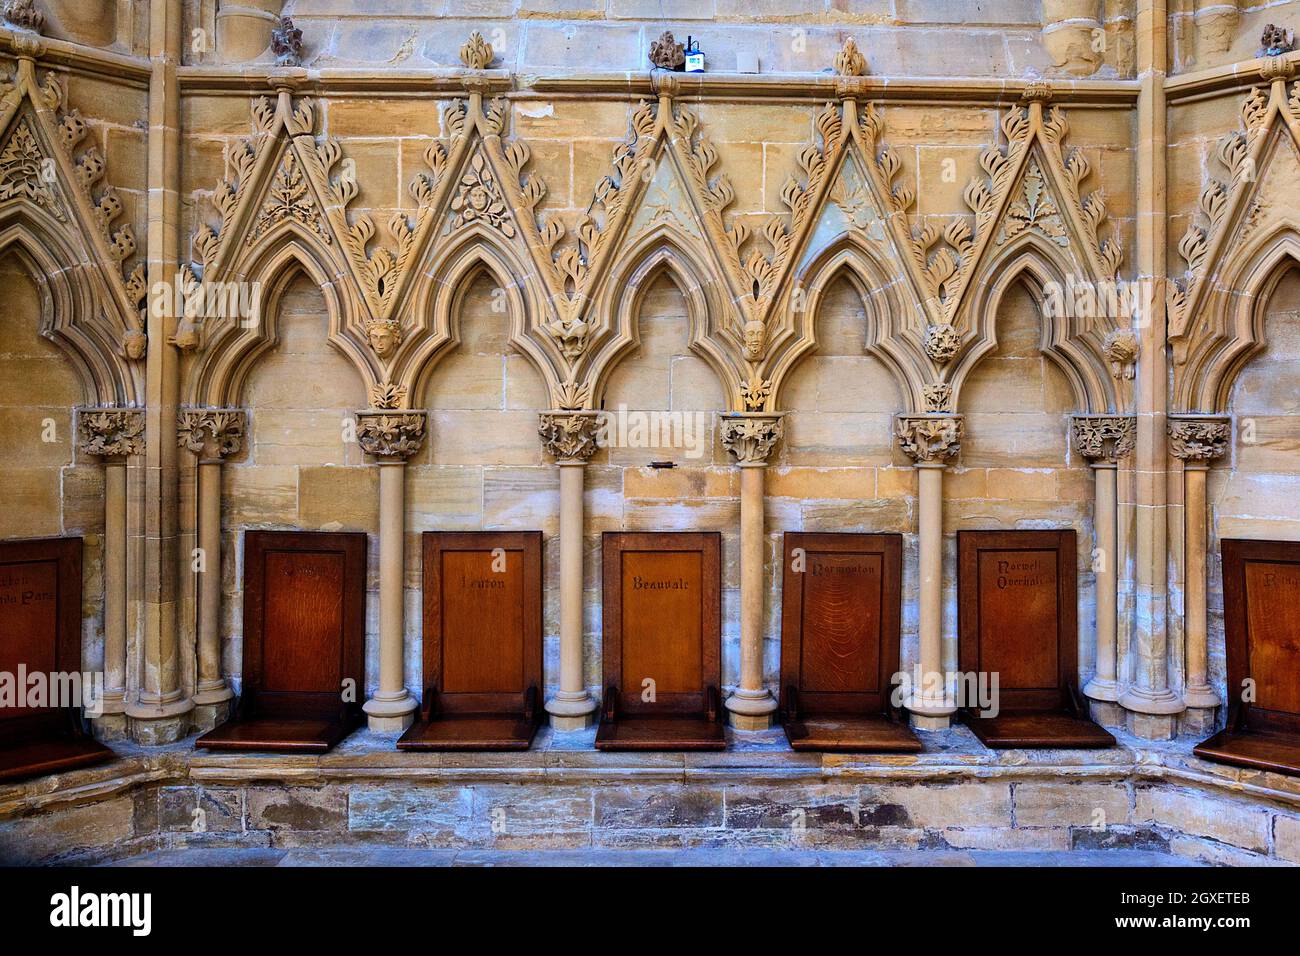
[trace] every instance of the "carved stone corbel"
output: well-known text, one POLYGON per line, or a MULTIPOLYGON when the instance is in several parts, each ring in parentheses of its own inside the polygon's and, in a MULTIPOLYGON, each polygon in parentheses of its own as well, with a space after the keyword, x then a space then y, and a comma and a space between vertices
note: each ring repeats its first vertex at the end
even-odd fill
POLYGON ((1135 416, 1113 415, 1074 415, 1071 420, 1071 433, 1074 446, 1084 458, 1094 463, 1115 463, 1133 450, 1136 439, 1136 420, 1135 416))
POLYGON ((782 416, 764 413, 735 413, 722 416, 721 440, 740 466, 764 465, 773 449, 783 434, 782 416))
POLYGON ((545 452, 561 462, 587 462, 598 448, 597 435, 599 428, 599 412, 566 411, 562 412, 544 412, 539 415, 539 432, 545 452))
POLYGON ((178 411, 177 426, 178 444, 192 452, 202 460, 219 461, 238 454, 242 448, 246 430, 247 412, 238 408, 188 408, 178 411))
POLYGON ((356 412, 357 441, 365 453, 383 460, 406 460, 419 451, 426 434, 426 413, 421 411, 366 410, 356 412))

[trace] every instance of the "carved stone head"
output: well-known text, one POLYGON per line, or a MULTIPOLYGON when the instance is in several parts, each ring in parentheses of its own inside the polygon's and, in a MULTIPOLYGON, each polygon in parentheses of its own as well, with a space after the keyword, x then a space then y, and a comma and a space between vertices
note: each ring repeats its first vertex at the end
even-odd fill
POLYGON ((1278 56, 1291 52, 1295 49, 1294 32, 1283 27, 1271 23, 1266 26, 1262 36, 1262 45, 1264 56, 1278 56))
POLYGON ((743 326, 743 342, 746 355, 749 359, 754 360, 761 358, 765 345, 766 331, 764 323, 758 320, 749 320, 743 326))
POLYGON ((382 360, 388 359, 401 343, 402 337, 400 324, 392 320, 381 320, 372 322, 367 327, 367 335, 371 346, 376 355, 382 360))
POLYGON ((137 361, 143 359, 147 351, 148 340, 146 334, 138 329, 130 329, 123 335, 122 346, 126 355, 130 360, 137 361))

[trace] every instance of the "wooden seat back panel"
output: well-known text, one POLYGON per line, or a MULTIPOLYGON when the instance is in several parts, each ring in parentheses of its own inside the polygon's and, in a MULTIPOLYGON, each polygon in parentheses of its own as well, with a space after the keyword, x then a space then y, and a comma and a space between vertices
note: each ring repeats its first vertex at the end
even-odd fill
POLYGON ((602 541, 603 635, 603 670, 605 686, 620 688, 619 717, 696 715, 708 712, 708 688, 721 689, 720 536, 717 532, 605 533, 602 541))
POLYGON ((1239 703, 1247 680, 1251 681, 1253 700, 1244 708, 1246 728, 1294 734, 1300 742, 1300 641, 1300 541, 1225 539, 1221 545, 1223 568, 1228 703, 1235 697, 1239 703))
POLYGON ((365 692, 364 670, 366 534, 357 532, 306 532, 248 531, 245 537, 244 615, 244 687, 260 716, 320 718, 343 713, 345 687, 350 685, 359 699, 365 692))
POLYGON ((435 690, 437 712, 451 714, 523 714, 530 687, 540 696, 543 682, 542 625, 542 533, 536 532, 426 532, 422 537, 424 597, 423 624, 424 646, 424 685, 435 690))
POLYGON ((799 714, 880 714, 888 708, 892 680, 898 669, 901 616, 902 535, 893 534, 839 534, 787 532, 784 537, 781 691, 795 690, 799 714))
POLYGON ((1070 686, 1077 681, 1078 634, 1077 629, 1077 545, 1073 529, 1034 531, 958 531, 959 660, 963 673, 998 674, 1000 710, 1006 711, 1031 710, 1060 711, 1070 707, 1070 686))
MULTIPOLYGON (((82 538, 51 538, 0 542, 0 671, 13 674, 16 681, 21 669, 28 675, 65 675, 81 672, 82 538)), ((69 739, 82 738, 77 711, 59 707, 0 706, 0 747, 15 747, 6 772, 13 778, 53 772, 40 766, 60 760, 69 739), (42 756, 42 749, 47 743, 50 754, 42 756)), ((94 744, 95 751, 109 757, 111 752, 94 744)))

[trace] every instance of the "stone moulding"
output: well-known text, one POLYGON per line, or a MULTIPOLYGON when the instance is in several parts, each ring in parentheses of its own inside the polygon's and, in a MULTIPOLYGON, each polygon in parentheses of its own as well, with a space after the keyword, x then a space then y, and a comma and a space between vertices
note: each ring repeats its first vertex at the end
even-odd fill
POLYGON ((1207 764, 1174 745, 1122 746, 1108 753, 1062 754, 1064 761, 1021 760, 1010 766, 995 754, 930 753, 902 766, 872 755, 810 763, 789 753, 752 753, 744 766, 698 766, 679 754, 674 763, 626 754, 576 765, 561 752, 535 751, 495 764, 434 765, 425 755, 365 752, 315 757, 226 757, 146 753, 126 754, 111 765, 75 771, 57 778, 0 787, 0 858, 8 863, 93 862, 175 845, 209 845, 220 836, 248 845, 274 831, 306 845, 337 846, 341 843, 490 846, 501 836, 449 793, 465 786, 508 787, 519 802, 536 799, 551 811, 535 819, 551 823, 514 835, 536 848, 570 847, 575 831, 590 837, 623 835, 630 844, 645 845, 730 832, 780 848, 797 846, 788 818, 790 806, 836 808, 835 814, 809 814, 808 837, 821 847, 855 849, 896 838, 901 846, 1011 845, 1085 849, 1108 844, 1160 850, 1210 862, 1300 862, 1300 788, 1294 778, 1207 764), (206 833, 192 834, 191 815, 203 787, 217 787, 236 809, 233 813, 209 811, 206 833), (627 782, 632 776, 655 809, 651 812, 628 805, 627 782), (779 777, 786 791, 779 813, 769 813, 768 781, 779 777), (878 826, 886 814, 861 811, 886 807, 905 824, 878 826), (676 826, 664 828, 662 807, 680 808, 676 826), (746 806, 760 809, 772 821, 755 826, 746 806), (683 767, 689 767, 696 785, 682 788, 683 767), (1106 809, 1105 828, 1096 831, 1096 808, 1106 809), (720 793, 725 787, 732 812, 724 816, 720 793), (157 806, 158 813, 129 812, 139 805, 157 806), (272 801, 266 799, 268 781, 277 783, 272 801))

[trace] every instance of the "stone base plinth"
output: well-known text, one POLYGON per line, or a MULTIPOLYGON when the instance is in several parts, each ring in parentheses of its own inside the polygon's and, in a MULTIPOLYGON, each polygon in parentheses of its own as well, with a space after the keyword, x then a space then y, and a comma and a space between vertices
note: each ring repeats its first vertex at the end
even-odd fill
POLYGON ((193 730, 198 733, 203 733, 213 729, 228 720, 232 712, 233 699, 211 704, 196 704, 191 716, 193 730))
POLYGON ((733 729, 743 731, 758 731, 770 729, 775 723, 776 714, 772 713, 753 715, 727 711, 727 722, 733 729))
POLYGON ((157 718, 127 717, 129 736, 134 742, 146 746, 161 746, 177 742, 187 736, 191 731, 191 710, 181 714, 171 715, 157 718))
POLYGON ((557 735, 544 727, 530 751, 514 754, 398 753, 391 738, 360 731, 325 756, 197 753, 187 742, 158 750, 118 745, 119 759, 107 765, 0 787, 0 863, 94 862, 186 847, 322 847, 481 848, 502 850, 721 847, 782 849, 1051 850, 1139 849, 1188 860, 1235 864, 1300 861, 1300 779, 1210 763, 1193 757, 1189 740, 1153 744, 1119 732, 1119 747, 1094 751, 987 751, 963 725, 926 738, 928 752, 914 755, 837 755, 792 752, 779 729, 743 735, 728 731, 728 753, 616 753, 591 750, 593 734, 557 735))
POLYGON ((1158 741, 1172 739, 1176 734, 1178 722, 1178 715, 1157 715, 1129 712, 1127 716, 1127 727, 1129 732, 1135 736, 1147 740, 1158 741))
POLYGON ((102 742, 117 742, 130 740, 129 720, 123 712, 114 714, 107 714, 91 719, 91 724, 94 737, 102 742))
POLYGON ((549 722, 552 730, 559 733, 570 733, 582 731, 593 727, 597 722, 597 715, 593 713, 572 716, 553 714, 549 714, 549 722))
POLYGON ((415 717, 415 712, 409 712, 404 714, 389 716, 371 714, 367 716, 367 726, 371 733, 389 735, 402 733, 414 723, 415 717))
POLYGON ((914 729, 930 732, 944 731, 950 729, 951 719, 947 716, 928 716, 914 713, 909 714, 911 724, 914 729))
POLYGON ((1089 700, 1089 707, 1090 715, 1094 721, 1108 728, 1125 727, 1125 710, 1116 702, 1093 700, 1089 700))
POLYGON ((1189 707, 1183 714, 1179 715, 1178 728, 1179 735, 1187 735, 1202 738, 1212 733, 1216 726, 1217 708, 1199 708, 1189 707))

